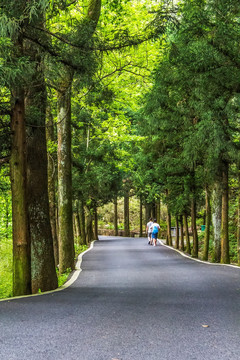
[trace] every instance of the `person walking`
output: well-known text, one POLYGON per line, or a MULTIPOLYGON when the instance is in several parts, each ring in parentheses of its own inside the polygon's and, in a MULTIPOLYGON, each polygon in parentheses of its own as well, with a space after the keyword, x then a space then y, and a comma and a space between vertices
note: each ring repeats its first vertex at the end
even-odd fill
POLYGON ((151 224, 152 230, 152 240, 154 244, 155 247, 157 244, 158 233, 160 228, 160 225, 158 224, 156 219, 154 219, 152 225, 151 224))
POLYGON ((152 218, 150 218, 148 224, 147 222, 146 231, 148 238, 148 244, 151 245, 152 245, 152 225, 153 223, 152 218))

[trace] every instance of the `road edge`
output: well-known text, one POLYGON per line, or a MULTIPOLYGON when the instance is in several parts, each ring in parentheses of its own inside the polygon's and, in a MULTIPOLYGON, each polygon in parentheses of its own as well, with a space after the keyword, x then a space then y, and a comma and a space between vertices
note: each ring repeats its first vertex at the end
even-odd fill
POLYGON ((230 264, 213 263, 206 261, 201 260, 196 258, 191 257, 191 256, 186 254, 181 251, 163 243, 161 239, 157 239, 160 244, 161 245, 170 249, 174 251, 179 253, 182 256, 191 260, 205 264, 215 266, 223 266, 230 267, 238 269, 240 269, 240 267, 236 265, 230 264))
POLYGON ((96 240, 95 240, 93 241, 92 241, 89 248, 83 252, 78 255, 76 264, 75 266, 75 270, 71 273, 72 275, 69 280, 64 283, 61 287, 56 288, 56 289, 40 293, 19 296, 1 299, 0 298, 0 302, 4 302, 5 301, 10 302, 8 301, 19 299, 33 297, 45 295, 50 294, 61 291, 67 288, 73 284, 77 279, 82 271, 81 266, 82 262, 82 258, 86 253, 92 249, 96 240))

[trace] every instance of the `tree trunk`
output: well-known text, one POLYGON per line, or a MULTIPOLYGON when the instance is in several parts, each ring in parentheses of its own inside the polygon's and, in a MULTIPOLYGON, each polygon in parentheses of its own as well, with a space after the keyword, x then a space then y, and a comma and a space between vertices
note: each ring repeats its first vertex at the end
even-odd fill
POLYGON ((171 226, 171 215, 168 210, 167 208, 167 245, 172 246, 172 241, 171 226))
POLYGON ((214 252, 213 257, 213 261, 218 262, 220 262, 221 258, 221 222, 222 202, 222 191, 220 181, 216 181, 214 185, 212 193, 212 218, 213 232, 214 252))
POLYGON ((83 201, 80 201, 80 210, 79 208, 80 212, 80 219, 81 235, 81 244, 86 245, 87 245, 86 233, 85 224, 85 213, 83 201))
POLYGON ((208 259, 209 247, 210 229, 211 214, 210 201, 210 196, 208 187, 206 187, 205 195, 206 197, 206 204, 205 215, 206 213, 205 220, 206 218, 205 230, 204 245, 203 260, 207 261, 208 259))
POLYGON ((178 216, 176 216, 176 233, 175 244, 175 248, 178 249, 179 249, 179 225, 178 216))
POLYGON ((31 276, 30 253, 30 239, 28 230, 27 209, 27 197, 26 162, 26 140, 25 117, 25 110, 24 105, 23 90, 20 89, 19 93, 14 93, 14 104, 12 110, 11 122, 12 138, 12 145, 10 163, 11 191, 12 191, 12 217, 13 239, 13 296, 29 294, 31 293, 31 276))
POLYGON ((129 193, 127 192, 125 192, 124 199, 124 235, 125 237, 129 237, 130 236, 129 219, 129 193))
POLYGON ((237 227, 237 248, 238 262, 239 267, 240 265, 240 164, 238 164, 238 210, 237 227))
POLYGON ((156 219, 156 204, 154 201, 150 204, 151 208, 151 216, 153 220, 156 219))
POLYGON ((143 228, 142 230, 143 226, 143 213, 142 209, 143 211, 142 206, 142 197, 140 194, 140 198, 139 213, 139 228, 140 226, 139 236, 142 237, 143 235, 143 230, 142 232, 143 228))
MULTIPOLYGON (((54 252, 55 266, 59 265, 59 250, 57 233, 56 222, 56 190, 55 192, 57 170, 56 165, 56 156, 48 152, 48 185, 49 205, 50 219, 53 241, 53 248, 54 252)), ((50 142, 52 143, 56 141, 54 130, 54 124, 52 115, 50 110, 48 107, 47 112, 47 116, 46 137, 47 143, 50 142)))
POLYGON ((9 231, 9 199, 8 195, 9 196, 7 192, 7 196, 5 198, 5 210, 6 226, 6 239, 10 238, 9 237, 8 235, 9 231))
POLYGON ((188 226, 188 221, 186 213, 185 215, 184 213, 183 218, 185 231, 186 239, 186 252, 189 254, 191 254, 191 247, 189 235, 188 226))
POLYGON ((156 205, 157 209, 157 221, 160 225, 161 221, 161 199, 159 199, 156 205))
POLYGON ((78 208, 77 208, 75 213, 74 214, 75 223, 76 239, 77 244, 81 244, 81 235, 80 220, 79 215, 78 208))
POLYGON ((72 183, 71 160, 71 88, 72 74, 66 72, 65 87, 61 86, 61 91, 58 91, 58 170, 58 192, 59 240, 59 268, 60 274, 64 272, 69 268, 74 269, 74 245, 73 232, 72 209, 72 183))
POLYGON ((73 231, 74 243, 78 242, 77 241, 76 228, 76 212, 73 212, 73 231))
MULTIPOLYGON (((100 16, 101 6, 101 0, 89 0, 88 7, 88 18, 94 23, 95 27, 98 21, 100 16)), ((95 28, 94 26, 93 31, 95 28)))
POLYGON ((147 224, 151 216, 151 209, 149 204, 145 204, 145 224, 147 224))
POLYGON ((197 258, 198 256, 198 236, 197 232, 196 217, 196 201, 194 195, 193 196, 191 200, 191 222, 192 228, 193 240, 192 257, 197 258))
POLYGON ((118 207, 117 196, 114 200, 114 235, 117 236, 118 236, 118 207))
POLYGON ((223 166, 222 178, 223 182, 222 201, 222 218, 221 239, 221 263, 225 263, 228 264, 230 263, 229 250, 229 246, 228 225, 228 206, 229 208, 228 201, 228 192, 229 194, 228 185, 228 163, 224 161, 223 166))
POLYGON ((98 235, 98 219, 97 206, 94 206, 94 240, 99 240, 98 235))
POLYGON ((93 232, 92 221, 92 217, 91 213, 89 209, 87 209, 86 224, 86 240, 87 244, 90 244, 92 242, 93 238, 93 232))
POLYGON ((184 236, 183 221, 183 217, 181 214, 180 219, 180 233, 181 239, 180 237, 181 241, 180 239, 181 246, 181 250, 183 251, 185 250, 184 241, 184 236))
POLYGON ((31 55, 36 65, 35 72, 25 100, 27 120, 28 125, 27 130, 27 184, 29 225, 31 242, 31 272, 32 292, 36 294, 39 290, 44 291, 52 290, 58 286, 54 260, 53 243, 50 221, 49 208, 48 186, 47 165, 47 153, 45 128, 46 112, 46 89, 43 68, 43 62, 41 56, 34 47, 29 45, 31 55))

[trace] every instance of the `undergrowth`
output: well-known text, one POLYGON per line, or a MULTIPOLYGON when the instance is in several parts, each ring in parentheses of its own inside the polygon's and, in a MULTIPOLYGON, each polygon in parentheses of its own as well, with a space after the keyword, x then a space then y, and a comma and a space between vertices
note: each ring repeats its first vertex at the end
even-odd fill
MULTIPOLYGON (((3 299, 8 298, 13 296, 12 290, 13 286, 13 277, 12 270, 13 266, 12 257, 12 239, 2 239, 0 243, 0 298, 3 299)), ((60 275, 57 268, 58 284, 59 287, 63 285, 67 280, 72 269, 66 269, 68 270, 64 273, 60 275)), ((75 248, 76 260, 78 255, 88 249, 88 245, 76 245, 75 243, 75 248)))
POLYGON ((12 285, 13 281, 12 276, 12 265, 13 267, 12 260, 12 243, 10 239, 2 239, 0 243, 0 298, 7 298, 12 296, 12 285))

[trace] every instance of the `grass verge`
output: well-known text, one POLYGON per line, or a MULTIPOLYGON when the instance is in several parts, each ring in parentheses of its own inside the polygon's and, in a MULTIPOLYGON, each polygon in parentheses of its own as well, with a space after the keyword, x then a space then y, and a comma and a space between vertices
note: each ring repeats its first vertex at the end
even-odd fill
MULTIPOLYGON (((13 296, 12 290, 13 286, 13 281, 12 266, 13 268, 12 259, 12 243, 11 239, 3 239, 0 243, 0 299, 8 298, 13 296)), ((58 287, 62 286, 67 280, 71 272, 71 269, 66 269, 68 270, 64 273, 60 275, 57 268, 58 283, 58 287)), ((76 259, 77 260, 78 255, 88 249, 88 245, 75 245, 75 249, 76 259)))
POLYGON ((13 266, 12 261, 12 241, 9 239, 2 239, 0 243, 0 298, 5 298, 12 297, 12 285, 13 281, 12 266, 13 266))

